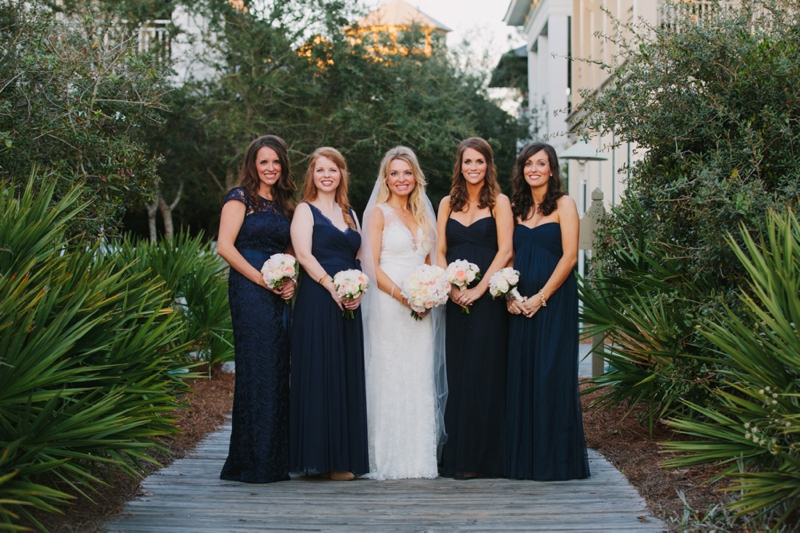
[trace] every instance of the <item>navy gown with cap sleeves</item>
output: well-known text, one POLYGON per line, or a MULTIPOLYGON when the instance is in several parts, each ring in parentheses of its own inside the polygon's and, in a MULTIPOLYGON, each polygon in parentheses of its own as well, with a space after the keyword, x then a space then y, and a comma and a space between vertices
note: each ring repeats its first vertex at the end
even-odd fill
MULTIPOLYGON (((229 299, 233 330, 235 357, 235 386, 232 417, 232 432, 228 456, 220 475, 221 479, 254 483, 264 483, 289 480, 289 337, 287 329, 290 309, 279 296, 254 283, 231 267, 229 271, 229 299)), ((272 254, 284 252, 290 241, 290 221, 271 201, 260 197, 258 205, 252 205, 243 187, 236 187, 227 193, 223 202, 238 201, 246 205, 246 213, 234 245, 243 257, 258 271, 272 254)))
MULTIPOLYGON (((306 275, 298 288, 293 322, 292 341, 290 471, 313 474, 337 471, 362 475, 369 471, 363 328, 360 307, 354 311, 354 319, 345 318, 327 289, 306 275)), ((330 277, 343 270, 362 268, 356 257, 361 245, 361 235, 353 229, 340 230, 313 205, 309 204, 313 217, 312 254, 330 277)))
MULTIPOLYGON (((576 279, 572 271, 565 281, 547 300, 532 318, 512 314, 509 320, 508 365, 508 386, 506 426, 506 465, 509 478, 548 481, 586 478, 590 475, 582 421, 578 384, 578 299, 576 279)), ((544 287, 562 256, 561 225, 551 221, 532 228, 517 224, 514 231, 515 269, 520 272, 519 291, 522 296, 533 297, 544 287)))

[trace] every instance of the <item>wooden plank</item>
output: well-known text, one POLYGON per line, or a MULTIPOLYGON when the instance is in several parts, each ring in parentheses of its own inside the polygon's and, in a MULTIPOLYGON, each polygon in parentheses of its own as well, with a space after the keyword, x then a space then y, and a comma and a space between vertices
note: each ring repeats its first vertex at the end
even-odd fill
POLYGON ((153 533, 273 531, 415 531, 420 530, 453 531, 619 531, 657 532, 667 530, 666 526, 648 513, 641 497, 620 473, 597 452, 590 450, 591 479, 545 483, 530 481, 495 479, 454 480, 450 479, 378 481, 362 479, 347 483, 338 483, 312 476, 292 475, 292 481, 260 485, 245 484, 220 480, 218 476, 227 455, 230 429, 229 425, 209 436, 192 453, 143 481, 141 496, 127 504, 119 519, 107 525, 109 531, 153 533))

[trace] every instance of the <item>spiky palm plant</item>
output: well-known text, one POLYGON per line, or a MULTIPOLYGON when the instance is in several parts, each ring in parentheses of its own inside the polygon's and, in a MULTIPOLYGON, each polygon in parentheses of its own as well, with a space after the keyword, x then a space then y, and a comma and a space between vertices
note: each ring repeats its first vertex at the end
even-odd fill
POLYGON ((717 405, 713 408, 688 401, 688 406, 702 417, 679 417, 668 422, 680 432, 702 440, 664 443, 666 451, 683 453, 664 462, 670 468, 717 461, 730 467, 723 473, 735 482, 728 490, 740 492, 740 497, 729 506, 740 513, 773 513, 780 517, 775 527, 798 517, 800 510, 800 331, 800 223, 792 212, 781 215, 770 213, 765 236, 756 240, 743 227, 744 247, 740 247, 729 237, 729 243, 749 275, 741 300, 744 312, 737 312, 727 308, 702 324, 699 332, 715 346, 715 352, 707 360, 725 367, 721 387, 714 391, 717 405))
POLYGON ((162 284, 106 258, 97 246, 64 237, 78 210, 79 187, 54 203, 52 184, 34 192, 32 179, 18 200, 5 184, 0 184, 0 451, 0 517, 6 529, 18 528, 20 516, 41 527, 29 511, 30 507, 54 512, 72 497, 57 488, 59 481, 83 493, 102 482, 97 472, 113 467, 135 475, 143 462, 154 462, 151 453, 157 439, 175 432, 173 411, 178 405, 175 398, 187 388, 172 372, 189 367, 184 355, 187 347, 180 342, 184 326, 180 316, 171 310, 169 295, 162 284))

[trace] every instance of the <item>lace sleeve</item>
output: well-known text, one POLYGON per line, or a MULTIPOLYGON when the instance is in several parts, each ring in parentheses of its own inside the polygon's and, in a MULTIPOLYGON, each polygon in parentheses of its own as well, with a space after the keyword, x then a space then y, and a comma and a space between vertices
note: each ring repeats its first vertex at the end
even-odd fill
POLYGON ((249 209, 249 203, 246 191, 243 187, 234 187, 227 193, 223 199, 223 205, 229 201, 234 200, 244 203, 249 209))

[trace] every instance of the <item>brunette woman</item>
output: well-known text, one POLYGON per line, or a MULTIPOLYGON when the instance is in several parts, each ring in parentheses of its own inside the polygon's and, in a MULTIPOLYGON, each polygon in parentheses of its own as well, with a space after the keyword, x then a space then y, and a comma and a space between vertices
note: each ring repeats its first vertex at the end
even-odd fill
POLYGON ((524 148, 518 157, 512 179, 513 212, 517 223, 514 233, 514 268, 520 272, 518 289, 525 301, 508 300, 508 308, 512 315, 509 326, 508 377, 508 405, 506 425, 506 463, 509 478, 548 481, 586 478, 590 475, 582 422, 578 386, 578 300, 576 280, 573 271, 577 262, 579 222, 575 201, 562 192, 558 159, 552 146, 542 143, 534 143, 524 148))
POLYGON ((348 480, 369 471, 364 363, 364 343, 360 299, 344 300, 339 296, 331 278, 340 271, 360 268, 359 255, 361 240, 360 230, 354 213, 349 207, 347 195, 347 171, 344 158, 336 149, 326 147, 317 149, 312 155, 303 188, 303 199, 297 208, 291 228, 293 247, 305 274, 296 299, 292 336, 290 470, 310 474, 324 474, 335 480, 348 480), (354 318, 343 317, 343 309, 354 310, 354 318))
POLYGON ((236 370, 232 422, 232 432, 228 457, 221 473, 221 479, 254 483, 289 480, 289 340, 286 326, 288 307, 284 302, 293 296, 294 281, 286 281, 277 289, 270 289, 264 281, 260 270, 266 260, 275 253, 291 253, 290 224, 294 208, 292 197, 296 187, 290 175, 287 148, 283 140, 273 135, 265 135, 254 140, 247 149, 241 173, 240 185, 230 190, 224 197, 219 231, 217 251, 231 266, 229 276, 229 299, 233 330, 236 370))
POLYGON ((441 237, 438 243, 438 262, 443 266, 460 259, 476 264, 481 272, 481 278, 463 291, 453 285, 446 313, 446 364, 449 393, 445 413, 445 428, 448 434, 442 456, 442 475, 455 478, 504 477, 504 436, 506 401, 508 318, 504 302, 492 299, 487 291, 490 277, 498 270, 506 266, 512 255, 513 220, 510 202, 500 191, 491 147, 484 139, 473 137, 460 142, 452 176, 451 193, 441 201, 438 217, 438 232, 441 237))

